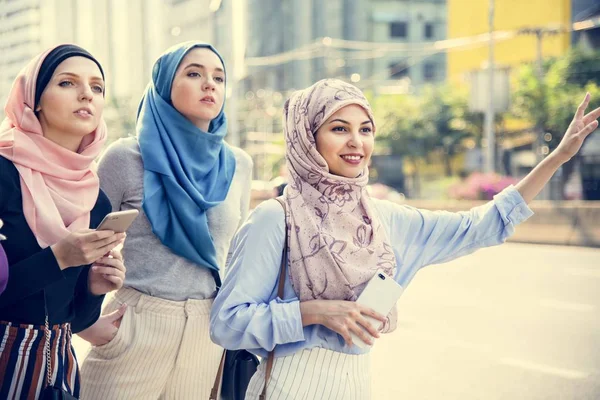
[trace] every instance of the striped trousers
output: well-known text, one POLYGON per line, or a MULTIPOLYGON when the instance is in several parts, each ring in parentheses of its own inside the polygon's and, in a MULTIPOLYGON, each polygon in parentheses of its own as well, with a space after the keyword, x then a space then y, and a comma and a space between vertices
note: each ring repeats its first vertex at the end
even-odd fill
POLYGON ((170 301, 146 295, 131 288, 125 288, 119 290, 103 310, 105 314, 114 311, 123 303, 128 305, 117 334, 110 342, 104 345, 92 347, 81 368, 82 380, 82 398, 86 400, 153 399, 182 399, 201 400, 208 399, 218 368, 223 349, 213 343, 209 335, 209 317, 213 300, 170 301))
MULTIPOLYGON (((37 399, 47 382, 46 361, 44 350, 46 339, 44 326, 24 325, 16 325, 5 322, 0 322, 0 399, 37 399)), ((74 350, 71 344, 72 333, 69 324, 51 326, 50 352, 52 376, 52 382, 55 387, 60 387, 76 397, 79 397, 80 380, 77 362, 74 350)))
MULTIPOLYGON (((304 349, 290 356, 275 358, 267 390, 267 400, 369 400, 371 396, 370 358, 369 354, 353 355, 337 352, 322 348, 304 349)), ((264 385, 265 377, 266 357, 261 363, 256 373, 251 380, 246 395, 246 400, 258 400, 264 385)))

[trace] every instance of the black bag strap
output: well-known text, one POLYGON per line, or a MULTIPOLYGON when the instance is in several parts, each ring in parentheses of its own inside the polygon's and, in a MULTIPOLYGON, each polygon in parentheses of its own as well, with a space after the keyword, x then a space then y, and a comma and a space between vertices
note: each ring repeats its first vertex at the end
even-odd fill
POLYGON ((218 271, 211 269, 211 273, 215 281, 216 287, 216 289, 217 293, 220 289, 222 285, 222 281, 221 280, 219 271, 218 271))
MULTIPOLYGON (((285 239, 281 262, 278 289, 278 297, 283 298, 284 293, 288 246, 287 223, 285 224, 285 239)), ((217 400, 218 392, 221 383, 227 350, 224 350, 221 359, 219 367, 210 395, 209 400, 217 400)), ((274 359, 274 350, 268 354, 265 375, 265 384, 262 392, 258 399, 265 400, 266 398, 267 387, 272 370, 274 359)), ((221 289, 222 283, 219 272, 211 269, 212 274, 216 284, 217 292, 221 289)), ((287 221, 287 207, 282 195, 274 199, 280 203, 284 210, 284 217, 287 221)))
MULTIPOLYGON (((209 400, 217 400, 218 392, 221 383, 225 360, 227 350, 224 348, 222 355, 220 363, 214 383, 210 393, 209 400)), ((222 283, 219 272, 215 270, 211 269, 212 274, 216 284, 216 288, 217 294, 220 289, 222 285, 222 283)))
MULTIPOLYGON (((285 228, 285 239, 281 262, 278 287, 278 297, 283 299, 284 293, 286 271, 287 261, 288 245, 287 222, 287 209, 285 201, 283 200, 283 196, 280 196, 275 199, 280 203, 284 211, 284 217, 286 221, 285 228)), ((259 397, 259 400, 266 400, 267 388, 270 378, 274 361, 274 349, 268 355, 265 373, 265 383, 262 392, 259 397)))

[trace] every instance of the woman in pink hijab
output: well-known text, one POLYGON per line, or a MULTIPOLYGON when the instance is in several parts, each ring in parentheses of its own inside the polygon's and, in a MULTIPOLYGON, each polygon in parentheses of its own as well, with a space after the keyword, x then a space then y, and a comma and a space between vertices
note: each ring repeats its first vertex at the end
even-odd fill
POLYGON ((368 282, 382 271, 403 287, 407 286, 418 271, 428 265, 446 262, 485 247, 500 244, 514 232, 516 226, 532 214, 527 204, 536 196, 558 168, 579 151, 584 139, 597 127, 600 108, 584 115, 590 99, 587 95, 558 148, 515 187, 509 187, 487 204, 464 213, 432 212, 371 198, 366 190, 369 160, 374 148, 376 125, 369 103, 358 88, 339 80, 324 80, 291 95, 284 108, 284 126, 287 165, 291 180, 282 197, 287 212, 274 200, 264 202, 254 210, 232 241, 227 276, 211 310, 211 339, 228 350, 245 349, 264 358, 249 384, 245 399, 293 399, 366 400, 371 398, 370 346, 358 346, 359 340, 371 346, 382 334, 396 329, 397 312, 394 308, 386 317, 356 302, 368 282), (281 262, 288 270, 280 276, 281 262), (366 317, 379 321, 373 325, 366 317))
POLYGON ((8 262, 9 274, 6 288, 0 296, 0 399, 32 399, 48 396, 48 392, 62 390, 75 397, 79 395, 79 372, 71 341, 72 333, 85 329, 97 320, 105 293, 120 288, 125 277, 121 254, 113 249, 124 241, 124 234, 93 230, 111 210, 110 202, 100 189, 94 160, 102 149, 108 132, 102 118, 105 88, 103 71, 98 61, 86 50, 74 45, 62 45, 49 50, 34 58, 16 77, 5 107, 6 117, 0 126, 0 217, 4 221, 2 246, 8 262))

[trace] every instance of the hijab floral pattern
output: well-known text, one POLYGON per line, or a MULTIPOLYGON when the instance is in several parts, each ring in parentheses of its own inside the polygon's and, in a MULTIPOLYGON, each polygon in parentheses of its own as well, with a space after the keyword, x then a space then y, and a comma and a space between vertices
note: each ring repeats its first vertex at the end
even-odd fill
MULTIPOLYGON (((359 105, 366 111, 375 129, 374 119, 368 102, 360 90, 352 85, 339 80, 330 79, 320 81, 305 90, 295 92, 286 103, 284 109, 284 128, 287 164, 291 179, 284 195, 287 205, 288 251, 290 276, 295 291, 301 301, 317 299, 355 301, 377 270, 381 269, 389 275, 394 277, 396 270, 396 259, 385 232, 367 194, 368 167, 358 177, 348 178, 331 174, 325 160, 316 149, 315 136, 322 124, 337 111, 350 104, 359 105)), ((393 309, 388 318, 385 330, 390 331, 395 328, 397 311, 393 309)))

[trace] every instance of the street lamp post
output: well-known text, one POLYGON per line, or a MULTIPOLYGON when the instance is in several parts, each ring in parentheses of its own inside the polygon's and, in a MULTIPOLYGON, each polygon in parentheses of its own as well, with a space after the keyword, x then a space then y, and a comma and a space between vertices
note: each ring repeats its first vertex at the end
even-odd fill
MULTIPOLYGON (((536 27, 534 28, 524 28, 519 30, 519 35, 534 35, 536 39, 536 74, 540 88, 543 92, 543 97, 544 101, 546 94, 543 81, 544 77, 542 43, 544 36, 551 35, 557 35, 563 32, 563 27, 536 27)), ((535 132, 536 130, 535 153, 537 163, 541 162, 548 153, 549 151, 548 147, 544 138, 545 133, 543 127, 538 120, 536 121, 535 132)), ((542 190, 538 196, 538 199, 543 200, 547 200, 551 197, 549 191, 549 185, 546 185, 542 190)))
POLYGON ((489 48, 488 71, 488 102, 485 114, 485 136, 487 140, 487 146, 485 172, 492 173, 495 171, 495 143, 494 120, 494 78, 493 74, 494 70, 494 43, 493 39, 494 23, 494 0, 489 0, 488 17, 489 15, 489 48))

